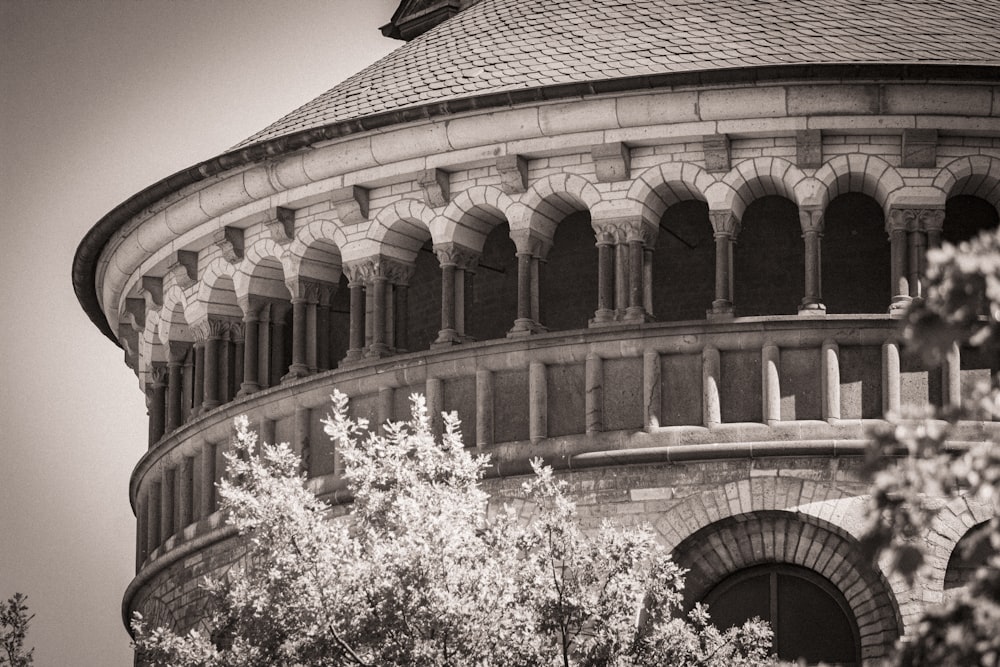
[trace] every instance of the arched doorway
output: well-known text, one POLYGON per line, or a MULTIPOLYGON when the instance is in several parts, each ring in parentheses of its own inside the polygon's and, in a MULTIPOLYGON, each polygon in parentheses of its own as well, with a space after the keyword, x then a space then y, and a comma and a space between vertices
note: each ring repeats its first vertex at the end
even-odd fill
POLYGON ((754 617, 767 621, 774 632, 773 650, 781 660, 795 661, 802 659, 809 663, 856 665, 861 663, 861 648, 859 630, 849 606, 842 593, 827 579, 807 568, 783 563, 772 563, 743 569, 728 576, 711 589, 701 602, 708 605, 714 624, 721 629, 740 625, 754 617))

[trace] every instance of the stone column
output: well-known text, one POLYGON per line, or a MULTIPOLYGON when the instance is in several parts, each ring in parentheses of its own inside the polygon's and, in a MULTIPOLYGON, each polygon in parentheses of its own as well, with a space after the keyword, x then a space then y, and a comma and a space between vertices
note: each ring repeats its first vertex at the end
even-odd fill
POLYGON ((799 213, 804 243, 805 273, 805 288, 804 295, 798 310, 800 315, 825 314, 825 307, 822 302, 821 291, 822 282, 821 271, 821 241, 823 229, 823 210, 818 208, 800 208, 799 213))
POLYGON ((190 344, 183 342, 170 342, 167 346, 167 380, 165 432, 171 432, 182 424, 183 377, 183 366, 190 344))
POLYGON ((925 261, 926 247, 926 234, 918 225, 907 230, 909 296, 913 299, 922 297, 922 281, 923 265, 925 261))
POLYGON ((175 472, 173 468, 165 467, 162 474, 160 511, 161 509, 160 524, 160 543, 163 544, 173 535, 175 530, 174 521, 174 512, 175 472))
POLYGON ((629 257, 627 244, 624 238, 623 232, 616 235, 615 258, 615 310, 616 318, 620 319, 625 315, 628 302, 628 261, 629 257))
MULTIPOLYGON (((442 274, 441 309, 441 329, 433 345, 437 346, 452 345, 462 342, 465 330, 465 271, 477 265, 479 253, 454 243, 435 244, 435 252, 440 263, 442 274)), ((519 314, 521 310, 521 286, 519 281, 519 314)))
POLYGON ((721 370, 721 357, 718 349, 710 347, 705 347, 702 354, 703 404, 703 425, 707 427, 718 426, 721 422, 721 407, 720 392, 721 370))
POLYGON ((256 377, 258 388, 266 388, 270 386, 271 366, 271 328, 270 324, 272 308, 270 303, 262 303, 259 312, 258 339, 257 348, 258 352, 256 377))
POLYGON ((364 345, 365 319, 365 308, 364 277, 360 267, 348 267, 350 302, 349 346, 346 356, 346 361, 355 361, 362 358, 364 345))
POLYGON ((543 242, 529 230, 523 229, 511 231, 511 238, 515 244, 518 263, 518 288, 517 317, 512 328, 508 333, 507 337, 516 337, 533 334, 545 330, 538 322, 538 257, 542 252, 543 242))
POLYGON ((915 219, 915 212, 911 209, 901 209, 893 208, 889 213, 886 223, 886 230, 889 236, 891 248, 891 302, 889 308, 890 313, 901 313, 910 302, 910 292, 907 273, 907 231, 915 219))
POLYGON ((160 481, 151 481, 148 483, 147 498, 146 545, 147 558, 161 543, 160 539, 161 497, 161 485, 160 481))
POLYGON ((193 346, 189 345, 187 353, 184 360, 182 376, 183 377, 182 388, 182 422, 186 422, 190 418, 194 406, 195 360, 195 351, 193 346))
MULTIPOLYGON (((646 254, 646 249, 652 247, 653 233, 641 219, 629 221, 627 227, 628 271, 628 302, 625 312, 624 319, 633 322, 639 322, 646 321, 648 314, 646 307, 646 288, 645 284, 647 271, 646 254)), ((651 275, 651 263, 648 271, 651 275)))
POLYGON ((920 217, 920 222, 926 233, 928 249, 936 248, 940 247, 945 216, 945 209, 926 209, 920 217))
POLYGON ((709 318, 727 318, 734 316, 734 310, 732 296, 732 245, 739 232, 739 222, 731 211, 709 211, 710 219, 713 227, 716 246, 715 299, 708 313, 709 318))
POLYGON ((394 329, 395 339, 393 343, 398 352, 405 352, 409 349, 408 326, 408 282, 404 282, 395 284, 393 292, 394 300, 394 314, 395 320, 394 329))
POLYGON ((200 455, 201 461, 201 468, 199 476, 199 493, 200 499, 199 518, 203 519, 211 515, 215 510, 216 455, 216 444, 205 441, 202 446, 200 455))
POLYGON ((305 281, 298 280, 289 282, 287 286, 292 295, 291 301, 292 313, 292 357, 287 374, 283 375, 282 380, 304 377, 309 374, 309 369, 306 352, 308 335, 307 330, 307 312, 309 305, 309 293, 313 286, 305 281))
POLYGON ((222 342, 228 334, 228 322, 219 318, 209 317, 199 327, 199 336, 203 340, 205 360, 203 366, 203 394, 202 411, 207 411, 221 405, 219 387, 221 383, 220 375, 220 357, 222 342))
POLYGON ((193 417, 198 416, 203 410, 205 378, 205 340, 196 340, 193 345, 194 359, 193 403, 191 413, 193 417))
POLYGON ((284 350, 284 341, 287 334, 287 327, 285 319, 291 304, 286 301, 275 301, 271 305, 270 386, 277 386, 288 369, 289 363, 284 350))
POLYGON ((168 380, 168 370, 163 364, 153 363, 150 372, 149 395, 149 427, 148 444, 151 449, 165 434, 165 397, 168 380))
POLYGON ((911 284, 911 296, 925 296, 927 259, 927 250, 940 247, 945 213, 945 209, 922 209, 918 215, 917 223, 919 236, 916 240, 917 246, 923 246, 916 249, 916 268, 917 294, 913 294, 913 288, 911 284))
POLYGON ((388 279, 383 268, 379 263, 375 268, 368 284, 369 290, 372 296, 371 343, 366 356, 375 357, 386 356, 389 352, 389 348, 386 342, 386 318, 387 312, 386 303, 388 279))
POLYGON ((194 459, 190 456, 184 456, 181 461, 179 471, 178 490, 179 488, 178 501, 178 514, 179 518, 178 525, 179 530, 193 523, 193 473, 194 459))
POLYGON ((597 324, 614 321, 614 294, 615 278, 614 255, 614 239, 613 232, 609 229, 602 229, 596 233, 598 254, 598 303, 593 322, 597 324))
POLYGON ((230 338, 232 345, 232 354, 230 362, 231 374, 230 384, 228 385, 225 397, 226 401, 232 400, 236 395, 242 385, 245 366, 244 362, 245 354, 245 344, 246 336, 244 323, 239 321, 230 322, 230 338))
POLYGON ((337 285, 322 283, 320 287, 316 311, 316 335, 317 339, 316 352, 316 365, 318 371, 325 371, 331 369, 332 365, 330 357, 331 349, 330 303, 337 289, 337 285))
POLYGON ((652 286, 653 280, 653 246, 646 245, 643 250, 643 283, 644 289, 643 300, 646 318, 652 319, 654 315, 653 310, 652 286))

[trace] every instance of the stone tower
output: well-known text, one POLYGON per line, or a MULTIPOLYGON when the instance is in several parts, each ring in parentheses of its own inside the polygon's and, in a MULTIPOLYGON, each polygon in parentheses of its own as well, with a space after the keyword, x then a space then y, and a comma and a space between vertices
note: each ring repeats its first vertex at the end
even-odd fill
MULTIPOLYGON (((98 221, 79 246, 72 275, 80 303, 100 330, 124 350, 149 407, 149 449, 135 467, 128 492, 137 517, 136 572, 122 607, 183 630, 199 623, 203 600, 194 582, 240 556, 217 508, 216 489, 233 417, 247 413, 266 441, 289 441, 304 455, 313 488, 334 505, 343 502, 338 456, 319 425, 333 386, 352 396, 352 411, 377 421, 405 416, 410 392, 424 392, 433 411, 458 410, 467 445, 493 456, 487 486, 496 499, 514 497, 531 457, 541 456, 569 480, 586 521, 649 522, 689 573, 688 601, 708 600, 721 621, 755 613, 777 621, 777 646, 783 657, 850 663, 878 660, 914 623, 924 603, 940 600, 965 581, 970 565, 955 547, 986 518, 978 506, 947 508, 928 537, 935 577, 916 592, 859 558, 857 544, 866 487, 858 474, 868 426, 907 403, 954 404, 973 381, 998 371, 999 362, 957 348, 941 367, 923 367, 898 344, 896 316, 920 291, 925 248, 996 226, 1000 196, 1000 15, 971 0, 925 0, 916 11, 905 3, 713 0, 405 0, 382 32, 406 41, 398 50, 227 152, 148 187, 98 221), (810 637, 800 624, 823 623, 825 638, 810 637)), ((957 444, 1000 434, 997 423, 959 423, 957 444)))

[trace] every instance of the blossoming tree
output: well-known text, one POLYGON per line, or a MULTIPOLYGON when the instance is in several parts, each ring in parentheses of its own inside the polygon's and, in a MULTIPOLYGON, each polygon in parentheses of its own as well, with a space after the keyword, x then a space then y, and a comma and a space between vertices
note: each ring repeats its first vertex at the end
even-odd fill
POLYGON ((370 665, 535 667, 541 665, 613 667, 665 665, 747 666, 767 663, 772 631, 760 621, 721 631, 712 626, 706 610, 698 606, 685 617, 681 612, 682 573, 647 529, 617 529, 607 524, 591 535, 578 525, 575 506, 551 470, 535 462, 535 475, 524 486, 524 495, 538 507, 530 521, 519 520, 508 506, 488 511, 489 499, 480 484, 488 459, 463 449, 455 416, 446 417, 442 441, 435 442, 423 399, 415 395, 411 421, 388 425, 382 436, 347 418, 347 398, 337 393, 325 430, 336 441, 354 499, 347 516, 331 520, 328 507, 306 488, 298 457, 284 444, 260 446, 245 417, 237 420, 234 452, 228 454, 228 478, 220 484, 222 507, 248 550, 241 566, 205 584, 214 602, 209 633, 193 631, 181 636, 166 628, 149 628, 138 613, 133 621, 136 647, 146 664, 176 667, 370 665))

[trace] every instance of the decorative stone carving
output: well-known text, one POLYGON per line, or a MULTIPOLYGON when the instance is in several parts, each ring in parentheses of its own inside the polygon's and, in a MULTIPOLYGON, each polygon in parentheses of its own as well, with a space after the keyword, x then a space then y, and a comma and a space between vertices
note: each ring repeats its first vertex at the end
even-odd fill
POLYGON ((425 203, 432 208, 440 207, 446 204, 450 201, 450 179, 448 173, 440 169, 429 169, 422 172, 419 177, 418 182, 424 194, 425 203))
POLYGON ((595 164, 595 171, 598 181, 605 182, 613 182, 627 180, 630 176, 630 149, 622 142, 599 144, 592 146, 592 158, 595 164))
POLYGON ((384 278, 393 284, 406 285, 412 277, 416 266, 394 258, 378 256, 348 263, 344 268, 350 284, 369 284, 376 278, 384 278))
POLYGON ((369 219, 369 190, 355 185, 334 190, 331 194, 330 200, 335 209, 340 220, 344 224, 355 224, 369 219))
POLYGON ((945 217, 945 209, 922 209, 918 215, 918 220, 920 229, 927 232, 932 232, 940 233, 943 229, 943 225, 945 217))
POLYGON ((917 229, 919 216, 922 210, 914 208, 892 208, 886 218, 885 225, 885 231, 890 234, 894 231, 913 231, 917 229))
POLYGON ((198 253, 194 251, 178 250, 176 253, 175 260, 168 269, 168 273, 173 276, 176 283, 184 289, 191 287, 197 281, 198 253))
POLYGON ((220 250, 223 256, 230 264, 235 264, 244 258, 244 230, 238 228, 226 226, 216 231, 213 235, 213 242, 220 250))
POLYGON ((709 216, 714 232, 715 236, 724 235, 734 239, 738 236, 740 228, 740 222, 731 210, 717 210, 715 211, 709 211, 709 216))
POLYGON ((822 139, 822 130, 800 130, 796 132, 796 163, 799 168, 817 168, 821 166, 823 162, 822 139))
POLYGON ((230 340, 237 343, 245 341, 245 324, 240 321, 233 321, 229 323, 229 334, 230 340))
POLYGON ((278 243, 283 245, 289 243, 294 236, 295 210, 288 208, 279 206, 270 211, 270 215, 264 220, 264 226, 268 229, 273 240, 278 243))
POLYGON ((904 129, 902 137, 902 167, 936 167, 937 129, 904 129))
POLYGON ((211 339, 224 339, 228 334, 231 323, 229 320, 215 317, 207 317, 191 327, 192 333, 197 341, 203 341, 211 339))
POLYGON ((139 332, 133 325, 127 324, 120 324, 118 332, 118 341, 124 351, 125 361, 130 368, 136 371, 138 370, 139 354, 139 344, 138 340, 139 332))
POLYGON ((496 159, 496 167, 501 179, 501 189, 508 194, 515 194, 525 192, 527 188, 528 176, 528 164, 527 159, 520 155, 504 155, 496 159))
POLYGON ((291 294, 293 299, 300 299, 309 302, 318 303, 320 292, 320 282, 300 278, 287 281, 286 286, 291 294))
POLYGON ((475 269, 478 264, 480 253, 455 243, 444 243, 434 245, 434 250, 441 265, 453 265, 460 269, 475 269))
POLYGON ((824 210, 821 208, 799 208, 800 223, 803 234, 811 232, 822 233, 824 224, 824 210))
POLYGON ((165 364, 158 362, 154 362, 150 368, 148 377, 151 385, 155 386, 166 386, 168 378, 168 371, 165 364))
POLYGON ((703 140, 706 169, 711 172, 716 171, 727 171, 731 168, 730 153, 730 144, 728 136, 724 134, 717 134, 713 135, 704 135, 703 140))

